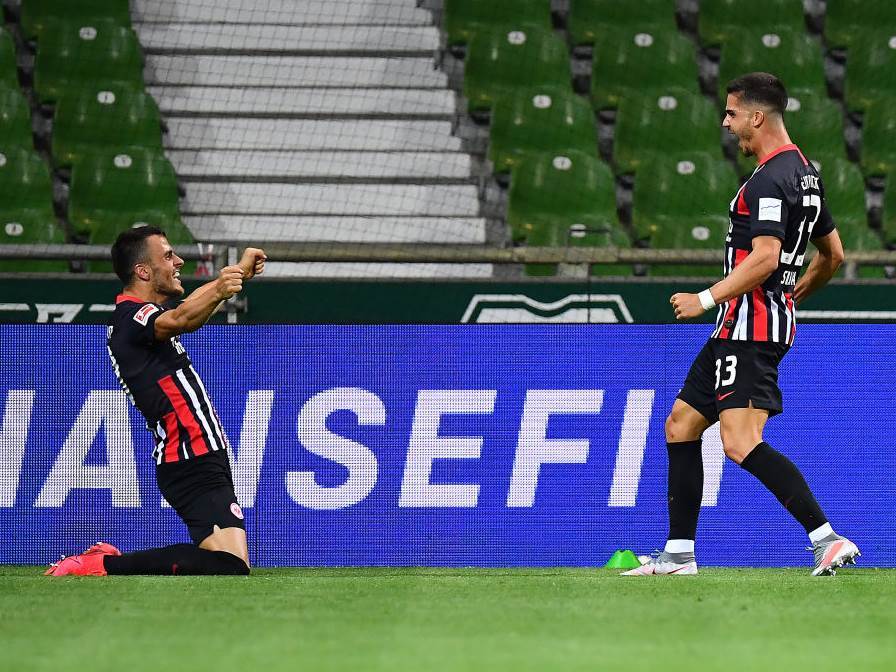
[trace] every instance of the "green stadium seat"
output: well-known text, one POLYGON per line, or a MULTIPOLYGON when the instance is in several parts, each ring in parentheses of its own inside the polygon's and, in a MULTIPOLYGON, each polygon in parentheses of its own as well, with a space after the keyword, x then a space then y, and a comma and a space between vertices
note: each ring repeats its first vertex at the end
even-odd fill
MULTIPOLYGON (((846 159, 846 147, 844 137, 843 111, 837 101, 824 97, 818 97, 816 92, 807 90, 788 91, 789 97, 787 111, 785 115, 785 123, 791 138, 807 156, 822 156, 846 159)), ((738 152, 738 163, 742 175, 750 174, 756 167, 756 157, 745 157, 738 152)))
POLYGON ((146 149, 132 149, 125 153, 107 153, 100 155, 86 155, 72 167, 69 207, 69 220, 75 232, 87 236, 94 242, 110 242, 120 229, 143 223, 174 230, 182 228, 179 212, 177 183, 173 168, 165 157, 146 149))
MULTIPOLYGON (((14 148, 0 153, 0 192, 4 195, 0 202, 0 244, 60 244, 65 242, 64 234, 57 224, 53 209, 51 180, 47 166, 32 149, 14 148)), ((68 271, 68 265, 66 261, 38 260, 0 260, 0 272, 17 272, 24 271, 41 272, 68 271)))
MULTIPOLYGON (((74 231, 87 236, 91 244, 111 244, 123 229, 143 225, 157 226, 165 230, 172 244, 183 246, 193 242, 192 235, 182 222, 179 212, 177 182, 173 167, 165 157, 146 149, 129 149, 127 153, 96 155, 86 155, 72 167, 69 203, 69 221, 74 231)), ((90 262, 91 272, 111 272, 111 265, 104 262, 90 262)), ((184 274, 192 272, 196 264, 192 263, 184 267, 184 274)))
MULTIPOLYGON (((590 155, 574 151, 562 154, 530 155, 515 165, 512 173, 508 205, 508 220, 514 241, 532 246, 554 246, 581 245, 630 247, 630 242, 618 224, 615 197, 615 182, 610 167, 590 155)), ((528 275, 554 275, 556 266, 548 264, 530 264, 526 268, 528 275)), ((594 269, 601 273, 630 274, 630 267, 611 266, 594 269)))
POLYGON ((874 176, 885 175, 896 176, 896 116, 893 112, 896 101, 896 97, 878 99, 866 109, 863 118, 861 164, 865 174, 874 176))
POLYGON ((114 86, 101 89, 91 88, 79 94, 67 93, 60 98, 56 107, 52 137, 52 151, 54 166, 59 167, 69 167, 90 153, 106 153, 114 149, 122 150, 128 147, 141 147, 162 155, 161 128, 159 110, 153 98, 142 91, 134 91, 126 87, 114 86))
POLYGON ((802 3, 798 0, 700 0, 698 35, 704 45, 723 45, 730 42, 739 42, 746 25, 751 30, 763 33, 776 32, 780 29, 802 32, 806 29, 802 3))
POLYGON ((594 114, 586 100, 570 91, 548 87, 517 92, 498 99, 494 107, 490 134, 489 157, 496 173, 509 171, 528 154, 541 152, 562 153, 569 151, 579 151, 597 158, 597 142, 594 114))
POLYGON ((821 155, 846 158, 846 149, 844 137, 843 111, 837 101, 824 97, 818 97, 814 91, 797 89, 789 92, 788 108, 785 114, 785 123, 791 138, 804 152, 821 155))
POLYGON ((862 111, 867 109, 874 101, 883 96, 896 96, 896 82, 893 77, 896 67, 896 24, 890 30, 870 32, 850 47, 847 57, 844 96, 849 111, 862 111))
POLYGON ((464 93, 469 102, 469 111, 490 110, 496 99, 516 90, 544 86, 553 86, 571 90, 571 73, 568 50, 564 42, 552 33, 533 26, 520 26, 477 33, 470 42, 465 63, 464 93))
POLYGON ((569 13, 568 28, 572 45, 593 44, 613 35, 617 30, 623 29, 627 31, 644 26, 654 26, 666 33, 676 32, 675 3, 668 0, 640 0, 636 2, 621 2, 617 0, 571 0, 569 13))
POLYGON ((896 245, 896 180, 890 179, 888 182, 884 197, 882 224, 882 232, 884 240, 891 247, 896 245))
POLYGON ((592 105, 598 110, 617 107, 621 98, 629 92, 675 87, 699 93, 697 67, 694 44, 686 37, 676 31, 670 31, 657 25, 634 27, 621 27, 602 36, 594 45, 591 90, 592 105))
POLYGON ((644 94, 630 94, 620 101, 615 131, 614 161, 618 173, 633 173, 656 155, 663 156, 691 152, 708 152, 721 157, 721 115, 712 103, 704 97, 685 90, 672 88, 667 90, 644 94))
POLYGON ((34 77, 34 89, 41 103, 52 104, 66 92, 79 92, 87 87, 94 88, 109 86, 116 84, 128 85, 137 90, 143 90, 142 53, 136 35, 133 30, 110 21, 94 21, 87 25, 75 22, 71 23, 52 21, 44 28, 36 51, 34 77))
POLYGON ((0 151, 17 147, 33 150, 30 109, 24 96, 18 87, 8 87, 0 85, 0 151))
MULTIPOLYGON (((817 154, 809 157, 820 173, 825 190, 825 198, 826 204, 833 218, 848 258, 851 251, 877 251, 882 249, 882 243, 878 233, 869 227, 865 199, 865 185, 863 176, 859 166, 840 156, 817 154)), ((858 276, 864 278, 884 278, 883 267, 867 266, 858 268, 858 276)), ((837 273, 842 276, 846 267, 837 273)))
MULTIPOLYGON (((705 249, 719 251, 723 249, 728 228, 728 206, 739 186, 737 176, 729 163, 710 154, 700 153, 680 153, 658 158, 642 167, 636 175, 633 194, 632 222, 636 237, 649 239, 652 248, 705 249)), ((652 265, 651 275, 720 275, 720 265, 652 265)))
POLYGON ((17 67, 16 56, 14 45, 11 35, 5 30, 0 27, 0 87, 18 87, 17 67))
POLYGON ((861 44, 868 33, 879 29, 883 26, 896 26, 896 4, 890 0, 826 0, 825 39, 828 46, 832 48, 849 48, 856 44, 861 44))
POLYGON ((467 44, 477 32, 508 24, 526 24, 539 26, 546 30, 551 30, 552 26, 550 0, 489 0, 485 3, 481 0, 445 0, 444 9, 444 26, 449 46, 467 44))
POLYGON ((788 91, 797 89, 814 91, 816 96, 823 98, 826 94, 822 49, 819 44, 804 32, 798 32, 782 28, 767 32, 760 30, 740 30, 740 37, 725 44, 721 49, 719 69, 719 95, 722 102, 726 99, 726 87, 731 80, 746 73, 760 71, 774 73, 784 84, 788 91))
POLYGON ((111 20, 120 25, 130 28, 131 22, 128 0, 22 0, 20 14, 20 23, 24 39, 31 40, 38 39, 49 22, 61 19, 83 23, 100 19, 111 20))

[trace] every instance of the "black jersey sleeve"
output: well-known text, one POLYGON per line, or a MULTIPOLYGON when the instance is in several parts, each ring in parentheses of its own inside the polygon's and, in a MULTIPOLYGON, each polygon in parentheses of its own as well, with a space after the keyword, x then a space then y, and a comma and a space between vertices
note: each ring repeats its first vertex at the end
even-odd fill
POLYGON ((744 195, 744 199, 748 207, 750 220, 750 234, 752 238, 767 235, 776 237, 783 241, 786 236, 786 229, 789 212, 788 199, 781 184, 770 177, 768 169, 757 173, 747 186, 744 195))
POLYGON ((140 345, 152 345, 155 341, 154 322, 165 309, 154 303, 146 303, 142 304, 132 303, 123 315, 119 324, 119 328, 123 333, 124 338, 129 342, 140 345))
POLYGON ((811 237, 813 239, 823 237, 830 234, 836 227, 832 217, 827 206, 823 184, 819 179, 822 203, 818 219, 812 230, 811 237))

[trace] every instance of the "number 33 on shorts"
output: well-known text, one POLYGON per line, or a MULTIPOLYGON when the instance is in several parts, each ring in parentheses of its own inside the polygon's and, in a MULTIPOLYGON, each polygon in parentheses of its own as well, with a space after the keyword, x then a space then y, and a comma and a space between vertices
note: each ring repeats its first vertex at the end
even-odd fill
POLYGON ((736 355, 729 355, 723 358, 719 358, 715 360, 715 389, 731 385, 735 382, 737 371, 737 365, 738 361, 736 355), (722 377, 724 374, 724 380, 722 377))

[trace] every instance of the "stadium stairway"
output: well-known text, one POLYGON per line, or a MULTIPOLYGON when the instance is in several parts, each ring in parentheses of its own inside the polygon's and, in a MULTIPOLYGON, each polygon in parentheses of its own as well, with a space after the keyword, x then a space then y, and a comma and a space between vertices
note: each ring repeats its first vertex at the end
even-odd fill
MULTIPOLYGON (((247 0, 137 0, 131 3, 132 21, 146 55, 145 81, 166 122, 165 150, 187 195, 181 201, 183 220, 199 241, 270 242, 486 243, 487 225, 480 199, 481 161, 467 153, 456 131, 457 97, 437 63, 441 39, 431 13, 412 0, 270 0, 261 4, 247 0)), ((311 276, 448 277, 491 277, 489 264, 279 264, 270 264, 271 275, 311 276)))

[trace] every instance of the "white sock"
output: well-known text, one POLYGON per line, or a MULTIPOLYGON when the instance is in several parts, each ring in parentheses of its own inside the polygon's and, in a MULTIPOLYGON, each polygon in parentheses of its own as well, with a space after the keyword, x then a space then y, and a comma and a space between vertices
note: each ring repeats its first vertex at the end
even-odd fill
POLYGON ((694 540, 680 539, 668 539, 665 545, 664 551, 671 553, 694 553, 695 544, 694 540))
POLYGON ((829 522, 808 533, 811 543, 816 543, 835 532, 829 522))

